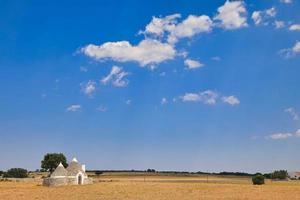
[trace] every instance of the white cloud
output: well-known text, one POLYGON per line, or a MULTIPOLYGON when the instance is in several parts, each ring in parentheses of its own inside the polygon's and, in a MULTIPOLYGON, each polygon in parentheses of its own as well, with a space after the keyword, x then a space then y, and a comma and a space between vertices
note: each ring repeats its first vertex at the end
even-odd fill
POLYGON ((102 78, 101 81, 104 84, 110 83, 111 82, 113 86, 118 87, 126 87, 128 85, 129 81, 127 79, 123 79, 130 73, 124 72, 122 68, 117 66, 113 66, 110 72, 107 76, 102 78))
POLYGON ((233 106, 236 105, 240 104, 240 102, 238 98, 234 96, 226 96, 222 97, 223 102, 227 103, 233 106))
POLYGON ((164 37, 162 36, 166 33, 164 32, 171 32, 175 27, 177 23, 177 19, 181 17, 181 15, 179 14, 172 14, 174 15, 169 15, 165 17, 152 17, 152 19, 150 23, 146 26, 145 31, 140 31, 140 33, 148 34, 153 35, 160 37, 164 37))
POLYGON ((187 18, 180 23, 175 26, 170 32, 169 36, 168 37, 168 42, 172 44, 176 43, 178 39, 187 37, 191 37, 197 34, 204 32, 210 32, 212 29, 213 23, 209 16, 203 15, 199 16, 193 15, 189 15, 187 18))
POLYGON ((268 139, 279 140, 291 138, 300 137, 300 129, 297 130, 293 133, 278 133, 272 134, 266 137, 268 139))
POLYGON ((81 105, 75 104, 70 106, 65 110, 68 112, 75 112, 80 111, 81 107, 81 105))
POLYGON ((290 26, 289 29, 291 31, 300 31, 300 24, 294 24, 290 26))
POLYGON ((132 45, 127 41, 112 42, 108 42, 98 46, 93 44, 90 44, 82 48, 81 50, 84 54, 97 60, 110 59, 115 61, 124 62, 132 61, 137 62, 142 66, 153 64, 157 64, 167 60, 170 60, 174 58, 176 54, 176 51, 173 46, 167 43, 163 43, 157 40, 151 39, 143 39, 137 46, 132 45))
POLYGON ((231 1, 227 0, 224 5, 218 8, 218 14, 214 19, 219 21, 221 22, 221 26, 225 29, 236 29, 246 27, 248 26, 247 21, 245 3, 242 1, 231 1))
POLYGON ((285 22, 283 21, 279 21, 275 20, 274 23, 275 28, 278 29, 286 27, 285 26, 285 22))
POLYGON ((213 24, 212 20, 208 16, 204 15, 198 16, 194 15, 190 15, 185 19, 178 24, 178 19, 181 18, 181 14, 175 14, 164 17, 153 17, 150 23, 146 26, 145 31, 139 31, 150 37, 155 37, 161 39, 159 40, 166 39, 171 44, 175 44, 180 38, 191 37, 197 34, 204 32, 210 32, 212 28, 213 24))
POLYGON ((276 9, 274 8, 276 7, 272 7, 272 8, 265 10, 266 14, 271 17, 275 17, 277 13, 276 9))
POLYGON ((87 96, 92 97, 94 93, 96 90, 96 82, 95 82, 91 80, 90 80, 85 84, 81 84, 82 90, 87 96))
POLYGON ((284 3, 289 4, 293 2, 292 0, 280 0, 280 2, 284 3))
POLYGON ((165 97, 161 99, 161 105, 164 105, 168 103, 168 101, 165 97))
POLYGON ((258 25, 262 22, 262 18, 261 11, 254 11, 252 14, 252 18, 256 25, 258 25))
POLYGON ((272 8, 261 11, 254 11, 252 14, 252 18, 256 26, 257 25, 267 25, 269 24, 268 20, 270 20, 270 19, 275 17, 277 13, 276 9, 274 8, 276 7, 270 7, 272 8))
POLYGON ((190 59, 186 59, 184 62, 185 65, 190 69, 194 69, 199 68, 204 66, 204 64, 203 64, 198 61, 190 59))
POLYGON ((291 107, 284 110, 284 111, 288 113, 293 119, 294 120, 298 120, 299 118, 299 117, 296 111, 293 107, 291 107))
POLYGON ((298 41, 296 41, 296 42, 292 48, 283 49, 279 51, 279 54, 287 58, 293 57, 294 56, 300 53, 300 42, 298 41))
POLYGON ((96 110, 100 112, 106 112, 107 110, 107 108, 105 106, 101 105, 100 105, 96 110))
POLYGON ((294 136, 293 135, 292 133, 276 133, 271 135, 267 138, 269 138, 274 140, 278 140, 287 139, 294 136))
POLYGON ((210 90, 207 90, 202 92, 196 93, 187 93, 184 95, 179 98, 184 102, 202 102, 209 105, 215 105, 218 97, 218 94, 210 90))

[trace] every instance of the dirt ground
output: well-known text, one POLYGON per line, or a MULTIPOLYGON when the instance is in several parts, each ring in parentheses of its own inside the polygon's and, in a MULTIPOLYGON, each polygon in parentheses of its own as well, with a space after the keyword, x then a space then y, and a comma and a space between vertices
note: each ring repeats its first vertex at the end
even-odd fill
POLYGON ((0 200, 89 200, 195 200, 211 200, 215 199, 230 200, 251 200, 277 200, 282 199, 289 200, 300 199, 300 182, 296 181, 276 182, 269 182, 265 185, 259 186, 253 186, 249 179, 223 178, 209 178, 208 183, 205 177, 199 178, 156 177, 133 177, 135 178, 122 177, 110 179, 107 177, 97 181, 97 183, 91 185, 73 186, 68 186, 53 188, 45 187, 33 182, 0 182, 0 200))

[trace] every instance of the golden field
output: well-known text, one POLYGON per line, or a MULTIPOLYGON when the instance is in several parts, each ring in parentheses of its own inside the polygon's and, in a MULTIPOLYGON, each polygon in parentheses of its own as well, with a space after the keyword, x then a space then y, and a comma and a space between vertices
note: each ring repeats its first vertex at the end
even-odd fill
POLYGON ((195 200, 201 199, 206 200, 220 199, 229 200, 247 199, 264 200, 276 200, 283 199, 287 200, 300 199, 300 181, 291 181, 275 182, 267 181, 265 185, 259 186, 252 186, 250 178, 225 177, 209 176, 181 176, 171 175, 167 176, 163 175, 155 175, 137 174, 133 176, 126 174, 111 174, 107 173, 95 178, 95 183, 91 185, 75 186, 67 186, 54 188, 50 188, 42 186, 38 183, 30 181, 26 182, 0 182, 0 200, 66 200, 195 200))

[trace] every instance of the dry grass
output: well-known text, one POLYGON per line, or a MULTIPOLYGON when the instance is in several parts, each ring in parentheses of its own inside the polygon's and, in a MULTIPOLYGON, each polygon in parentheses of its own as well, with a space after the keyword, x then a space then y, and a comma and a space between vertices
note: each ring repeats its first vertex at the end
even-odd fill
POLYGON ((159 200, 209 200, 215 199, 234 200, 243 199, 268 200, 275 200, 284 199, 289 200, 300 199, 300 182, 267 182, 267 184, 262 186, 252 186, 249 178, 231 178, 209 177, 208 182, 205 176, 186 177, 166 176, 124 176, 120 174, 118 175, 107 175, 101 176, 100 182, 91 185, 77 186, 70 186, 54 188, 50 188, 39 186, 35 183, 21 182, 0 182, 0 200, 35 200, 39 199, 44 200, 159 200))

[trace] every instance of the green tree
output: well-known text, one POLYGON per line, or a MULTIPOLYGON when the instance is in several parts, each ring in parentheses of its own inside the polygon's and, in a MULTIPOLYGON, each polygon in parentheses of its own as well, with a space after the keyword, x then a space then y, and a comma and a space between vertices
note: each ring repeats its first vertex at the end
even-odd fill
POLYGON ((282 180, 287 179, 288 175, 288 172, 285 170, 276 170, 278 171, 274 171, 271 175, 271 178, 274 179, 278 179, 282 180))
POLYGON ((253 186, 254 185, 260 185, 265 184, 265 177, 264 176, 260 174, 256 174, 256 175, 252 177, 253 186))
POLYGON ((10 169, 6 172, 5 172, 3 176, 5 177, 3 178, 24 178, 28 177, 28 173, 26 169, 18 168, 12 168, 10 169))
POLYGON ((60 162, 62 163, 64 167, 67 167, 67 160, 64 154, 62 153, 47 153, 44 157, 44 158, 41 162, 41 166, 42 170, 53 172, 57 166, 58 166, 60 162))

